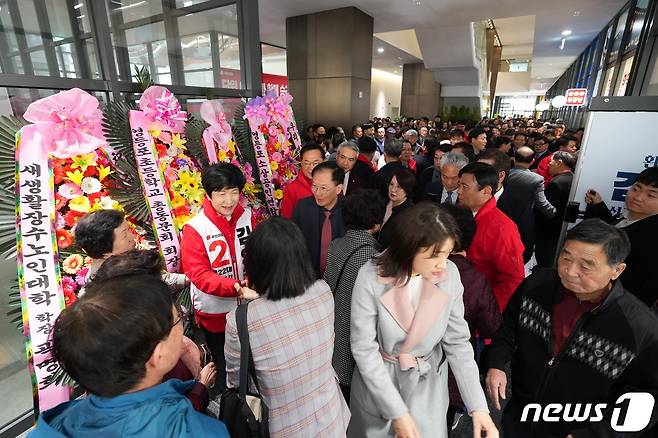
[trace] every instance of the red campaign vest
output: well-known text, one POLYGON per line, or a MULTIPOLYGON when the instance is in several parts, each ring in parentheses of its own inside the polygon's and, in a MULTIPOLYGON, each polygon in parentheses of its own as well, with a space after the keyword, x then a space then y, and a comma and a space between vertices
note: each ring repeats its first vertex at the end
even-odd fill
MULTIPOLYGON (((232 257, 229 246, 224 235, 210 219, 202 212, 190 220, 186 225, 192 227, 202 238, 213 271, 219 276, 240 280, 244 279, 243 252, 247 238, 252 231, 252 214, 250 208, 246 208, 236 224, 234 247, 236 254, 232 257)), ((237 297, 221 297, 207 293, 198 288, 192 283, 190 287, 192 300, 195 310, 209 314, 221 314, 229 312, 237 307, 237 297)))

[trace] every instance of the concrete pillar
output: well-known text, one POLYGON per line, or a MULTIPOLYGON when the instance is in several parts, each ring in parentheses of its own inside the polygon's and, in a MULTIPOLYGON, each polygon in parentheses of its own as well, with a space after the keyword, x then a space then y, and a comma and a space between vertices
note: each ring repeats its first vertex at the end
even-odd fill
POLYGON ((373 18, 355 7, 347 7, 317 13, 286 18, 287 67, 289 90, 293 97, 293 107, 296 117, 306 124, 321 122, 327 125, 343 126, 347 133, 353 124, 366 122, 369 118, 373 36, 373 18))
POLYGON ((440 113, 440 105, 441 85, 437 83, 433 74, 430 70, 426 69, 424 63, 418 63, 414 64, 404 64, 400 116, 421 117, 426 116, 431 118, 440 113))

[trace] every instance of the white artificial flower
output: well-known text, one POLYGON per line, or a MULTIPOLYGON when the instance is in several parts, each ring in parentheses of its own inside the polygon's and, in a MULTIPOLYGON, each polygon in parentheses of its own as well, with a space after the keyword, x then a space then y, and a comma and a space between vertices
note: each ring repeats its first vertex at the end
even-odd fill
POLYGON ((97 178, 91 177, 84 177, 81 183, 81 188, 85 194, 92 194, 101 191, 102 187, 100 182, 97 178))

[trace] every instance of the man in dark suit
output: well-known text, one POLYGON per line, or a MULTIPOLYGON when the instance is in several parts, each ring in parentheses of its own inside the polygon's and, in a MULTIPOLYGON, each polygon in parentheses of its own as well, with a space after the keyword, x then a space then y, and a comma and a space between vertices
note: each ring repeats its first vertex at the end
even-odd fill
POLYGON ((388 201, 388 187, 393 176, 397 170, 406 168, 400 161, 400 156, 402 152, 403 143, 401 139, 386 139, 384 147, 384 156, 386 164, 370 177, 370 187, 376 189, 383 199, 388 201))
MULTIPOLYGON (((367 188, 370 176, 375 172, 365 162, 359 147, 355 141, 350 140, 344 142, 338 147, 336 157, 336 163, 344 172, 344 179, 342 185, 343 194, 348 195, 358 188, 367 188)), ((371 140, 374 144, 374 140, 367 138, 371 140)), ((376 150, 376 143, 374 147, 376 150)))
POLYGON ((539 136, 534 138, 533 147, 535 154, 533 161, 529 167, 530 170, 535 170, 538 166, 542 159, 551 154, 548 148, 548 141, 545 136, 539 136))
MULTIPOLYGON (((434 159, 434 167, 426 169, 417 185, 416 201, 432 201, 442 204, 446 203, 454 205, 457 203, 458 195, 457 190, 459 186, 459 171, 469 163, 468 157, 461 153, 452 151, 442 155, 439 160, 434 159)), ((441 150, 437 149, 435 155, 441 150)))
POLYGON ((332 240, 345 235, 345 226, 343 221, 340 195, 343 189, 344 171, 333 162, 324 162, 317 165, 312 171, 312 188, 313 196, 300 200, 294 209, 292 219, 300 228, 305 239, 317 277, 321 278, 325 270, 329 245, 332 240))
POLYGON ((567 205, 577 159, 573 154, 563 151, 559 151, 554 153, 549 164, 548 171, 552 178, 545 190, 546 199, 557 209, 555 214, 551 219, 541 214, 537 214, 535 218, 535 255, 538 267, 551 267, 553 264, 562 227, 563 220, 567 205))
POLYGON ((555 208, 547 201, 544 191, 544 182, 542 177, 528 169, 534 158, 535 152, 530 147, 520 147, 514 154, 515 164, 508 174, 505 184, 505 191, 501 197, 499 208, 513 211, 518 210, 516 214, 517 225, 525 247, 524 256, 525 264, 531 259, 534 248, 535 233, 534 226, 535 216, 534 209, 549 218, 555 216, 555 208))
POLYGON ((587 208, 585 218, 597 217, 624 230, 628 236, 631 246, 630 253, 626 260, 626 268, 619 278, 626 289, 649 306, 655 306, 658 299, 658 270, 655 265, 655 253, 658 246, 658 238, 656 232, 658 228, 658 167, 651 167, 641 172, 627 193, 625 201, 627 210, 623 216, 613 216, 599 194, 593 190, 589 190, 586 196, 587 208))

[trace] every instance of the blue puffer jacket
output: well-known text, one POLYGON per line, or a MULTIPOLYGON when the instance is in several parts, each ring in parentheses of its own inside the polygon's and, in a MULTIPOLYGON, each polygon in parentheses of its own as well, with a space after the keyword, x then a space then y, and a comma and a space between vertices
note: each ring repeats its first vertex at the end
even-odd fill
POLYGON ((105 438, 128 437, 229 437, 224 423, 195 411, 184 393, 195 382, 172 379, 152 388, 111 398, 104 398, 91 395, 84 399, 68 402, 44 412, 39 419, 37 426, 28 436, 32 438, 55 437, 105 438))

